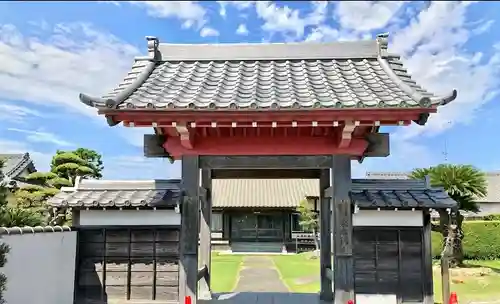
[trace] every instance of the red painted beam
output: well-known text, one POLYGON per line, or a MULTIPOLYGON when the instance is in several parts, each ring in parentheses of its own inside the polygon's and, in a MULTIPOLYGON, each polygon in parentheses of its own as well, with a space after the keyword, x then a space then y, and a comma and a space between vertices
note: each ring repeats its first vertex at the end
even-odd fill
POLYGON ((263 111, 192 111, 188 110, 172 111, 120 110, 99 110, 99 113, 111 117, 116 121, 147 122, 169 122, 173 121, 182 122, 202 122, 207 123, 215 122, 219 123, 224 122, 245 122, 250 123, 254 121, 278 122, 304 121, 302 122, 319 121, 327 122, 340 121, 394 121, 417 120, 422 113, 434 113, 438 110, 434 108, 420 108, 415 109, 346 109, 342 110, 336 109, 305 110, 263 111))
MULTIPOLYGON (((275 122, 263 121, 255 121, 258 128, 283 128, 296 127, 300 128, 305 127, 336 127, 336 125, 341 126, 345 121, 337 121, 337 124, 334 124, 334 121, 315 121, 314 125, 312 121, 296 121, 293 126, 292 121, 275 122)), ((186 124, 191 122, 181 121, 182 122, 174 121, 155 121, 151 120, 145 121, 132 121, 134 127, 153 127, 153 123, 155 123, 155 127, 171 127, 173 123, 178 124, 176 123, 186 124)), ((358 126, 375 126, 375 121, 379 121, 379 126, 411 125, 411 120, 394 120, 390 121, 386 120, 385 121, 375 120, 373 121, 359 121, 358 126)), ((220 122, 216 123, 216 127, 214 127, 213 122, 201 121, 195 121, 197 128, 228 128, 233 127, 232 122, 220 122)), ((235 122, 237 123, 235 127, 240 128, 244 128, 253 127, 253 122, 235 122)), ((129 121, 124 121, 124 126, 130 127, 131 125, 129 121)))
POLYGON ((308 136, 294 137, 272 137, 274 136, 244 137, 240 137, 217 137, 197 138, 196 145, 191 149, 187 149, 182 143, 180 137, 173 137, 168 139, 163 147, 176 159, 183 155, 226 155, 230 156, 245 155, 318 155, 347 154, 355 156, 362 156, 367 147, 367 142, 363 139, 356 138, 352 139, 349 146, 340 149, 334 137, 312 137, 308 136))

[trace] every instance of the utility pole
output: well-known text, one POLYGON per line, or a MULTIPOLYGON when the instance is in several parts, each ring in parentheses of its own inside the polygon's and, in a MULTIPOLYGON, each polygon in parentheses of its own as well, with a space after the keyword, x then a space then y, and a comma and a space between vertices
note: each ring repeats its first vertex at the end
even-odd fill
MULTIPOLYGON (((447 163, 448 161, 448 147, 446 135, 445 134, 444 143, 444 149, 442 153, 444 157, 444 162, 447 163)), ((450 121, 448 121, 447 124, 451 125, 452 122, 450 121)))

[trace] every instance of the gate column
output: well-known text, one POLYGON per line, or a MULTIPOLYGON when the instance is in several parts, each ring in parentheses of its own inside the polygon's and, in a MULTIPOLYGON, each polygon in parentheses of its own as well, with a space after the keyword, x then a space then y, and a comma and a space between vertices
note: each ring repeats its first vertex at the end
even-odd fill
POLYGON ((191 303, 196 304, 197 300, 198 251, 199 229, 199 195, 200 181, 199 156, 182 156, 182 186, 184 193, 184 201, 182 202, 181 217, 180 261, 179 270, 179 298, 182 304, 186 296, 191 297, 191 303))
POLYGON ((320 299, 324 301, 333 301, 332 278, 331 274, 332 266, 332 228, 331 213, 332 209, 331 204, 331 200, 325 195, 327 190, 330 186, 330 169, 322 169, 320 175, 320 218, 320 266, 321 264, 320 273, 321 282, 320 293, 320 299))
POLYGON ((351 184, 351 161, 349 155, 334 155, 331 173, 331 200, 333 208, 332 216, 333 228, 333 254, 334 258, 333 265, 334 271, 333 276, 334 304, 345 304, 350 300, 354 300, 354 271, 353 248, 352 235, 353 231, 352 218, 352 204, 350 196, 351 184))

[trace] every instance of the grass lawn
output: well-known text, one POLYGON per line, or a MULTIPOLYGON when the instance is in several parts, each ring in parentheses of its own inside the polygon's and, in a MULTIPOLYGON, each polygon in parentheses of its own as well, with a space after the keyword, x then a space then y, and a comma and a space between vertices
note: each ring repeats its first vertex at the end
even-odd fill
MULTIPOLYGON (((493 261, 466 261, 466 268, 451 270, 451 281, 452 279, 450 290, 456 292, 460 301, 467 303, 470 301, 491 301, 500 299, 500 260, 493 261)), ((439 303, 442 301, 440 268, 434 270, 434 281, 435 301, 439 303)))
POLYGON ((297 292, 310 293, 319 292, 320 285, 319 280, 320 267, 319 263, 319 259, 309 259, 313 255, 310 253, 302 253, 304 254, 290 255, 285 255, 273 256, 274 262, 280 274, 283 281, 292 292, 297 292))
POLYGON ((236 287, 238 275, 242 262, 244 256, 234 255, 220 255, 216 252, 212 252, 211 263, 211 279, 211 283, 212 291, 217 292, 230 292, 236 287))
MULTIPOLYGON (((492 301, 500 298, 500 260, 495 261, 467 261, 468 268, 463 269, 453 270, 457 272, 452 275, 453 284, 452 282, 451 290, 457 292, 460 301, 466 303, 470 301, 492 301)), ((280 273, 283 280, 292 292, 314 293, 319 292, 320 285, 319 278, 319 259, 310 259, 311 253, 303 254, 283 256, 273 256, 274 261, 280 273)), ((441 302, 441 283, 439 269, 436 269, 434 279, 435 298, 436 302, 441 302)))

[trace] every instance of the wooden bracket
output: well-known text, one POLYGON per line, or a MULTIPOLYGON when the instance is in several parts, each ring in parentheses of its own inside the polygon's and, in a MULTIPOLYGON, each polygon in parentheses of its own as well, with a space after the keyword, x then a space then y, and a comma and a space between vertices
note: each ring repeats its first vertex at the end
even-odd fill
POLYGON ((341 132, 341 136, 339 144, 339 148, 348 148, 351 142, 353 133, 356 127, 356 126, 353 122, 349 121, 345 123, 345 124, 342 128, 341 132))
POLYGON ((177 125, 175 128, 179 134, 182 146, 187 149, 193 149, 194 145, 194 130, 190 129, 185 125, 177 125))

